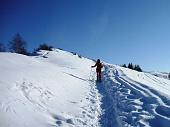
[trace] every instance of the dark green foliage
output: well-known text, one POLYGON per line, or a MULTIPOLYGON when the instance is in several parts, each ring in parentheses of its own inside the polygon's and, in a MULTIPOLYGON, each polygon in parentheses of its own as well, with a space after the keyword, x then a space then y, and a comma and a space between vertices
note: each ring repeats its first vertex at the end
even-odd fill
POLYGON ((82 56, 74 52, 70 52, 74 55, 76 55, 80 58, 82 58, 82 56))
POLYGON ((74 55, 78 55, 74 52, 70 52, 74 55))
POLYGON ((134 65, 134 70, 137 70, 137 65, 134 65))
POLYGON ((129 69, 135 70, 139 72, 142 72, 142 70, 140 66, 138 65, 134 65, 131 63, 129 63, 128 66, 129 69))
POLYGON ((135 65, 134 70, 139 71, 137 72, 142 72, 142 70, 139 65, 135 65))
POLYGON ((133 64, 131 63, 129 63, 128 66, 129 69, 134 69, 133 66, 133 64))
POLYGON ((0 43, 0 52, 5 52, 5 47, 3 43, 0 43))
POLYGON ((127 68, 126 64, 124 64, 121 66, 127 68))
POLYGON ((44 43, 45 44, 40 44, 38 48, 37 47, 36 51, 43 50, 53 51, 52 50, 53 47, 52 46, 48 46, 48 45, 44 43))
POLYGON ((18 32, 14 37, 9 43, 9 47, 11 52, 13 52, 26 55, 27 53, 26 47, 26 43, 22 38, 18 32))
POLYGON ((169 72, 168 78, 170 79, 170 74, 169 72))
POLYGON ((82 58, 82 56, 80 55, 77 56, 80 58, 82 58))

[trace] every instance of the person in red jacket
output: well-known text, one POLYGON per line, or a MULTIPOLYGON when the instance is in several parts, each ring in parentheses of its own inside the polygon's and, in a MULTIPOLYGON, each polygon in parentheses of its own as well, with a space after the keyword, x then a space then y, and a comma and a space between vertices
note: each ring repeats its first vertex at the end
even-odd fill
POLYGON ((95 65, 90 67, 93 67, 91 68, 96 67, 97 79, 97 81, 101 81, 101 70, 103 67, 103 65, 100 61, 100 59, 97 59, 97 61, 95 65))

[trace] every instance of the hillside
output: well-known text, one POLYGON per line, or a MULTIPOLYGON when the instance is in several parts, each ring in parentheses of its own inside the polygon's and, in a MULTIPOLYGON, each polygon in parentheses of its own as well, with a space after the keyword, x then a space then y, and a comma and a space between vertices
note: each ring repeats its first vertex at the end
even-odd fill
POLYGON ((52 50, 54 51, 40 51, 37 56, 28 56, 12 53, 0 53, 1 62, 0 63, 0 127, 51 127, 55 126, 72 127, 131 127, 141 127, 145 126, 152 127, 170 127, 170 80, 155 76, 149 73, 140 72, 105 63, 102 74, 102 83, 95 82, 95 69, 91 69, 91 65, 95 65, 92 60, 82 57, 81 58, 71 53, 57 49, 52 50))

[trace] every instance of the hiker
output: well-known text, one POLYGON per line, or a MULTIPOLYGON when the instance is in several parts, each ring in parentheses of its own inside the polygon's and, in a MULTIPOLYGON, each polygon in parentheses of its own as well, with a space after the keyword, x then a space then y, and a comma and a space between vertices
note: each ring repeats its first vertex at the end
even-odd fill
POLYGON ((90 67, 93 67, 91 68, 96 67, 97 79, 97 81, 101 81, 101 70, 103 66, 103 65, 100 61, 100 59, 97 59, 97 61, 95 65, 90 67))

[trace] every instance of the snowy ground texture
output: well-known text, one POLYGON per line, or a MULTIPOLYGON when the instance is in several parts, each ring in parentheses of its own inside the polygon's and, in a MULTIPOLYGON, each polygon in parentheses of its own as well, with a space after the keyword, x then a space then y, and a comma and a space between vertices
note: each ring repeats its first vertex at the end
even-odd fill
POLYGON ((1 62, 0 63, 0 127, 170 127, 170 81, 160 76, 155 76, 149 73, 138 72, 117 66, 105 63, 105 64, 102 74, 102 82, 100 83, 95 81, 95 69, 91 69, 91 65, 95 65, 93 61, 68 52, 57 49, 53 51, 40 51, 38 56, 26 56, 13 53, 0 53, 1 62))

